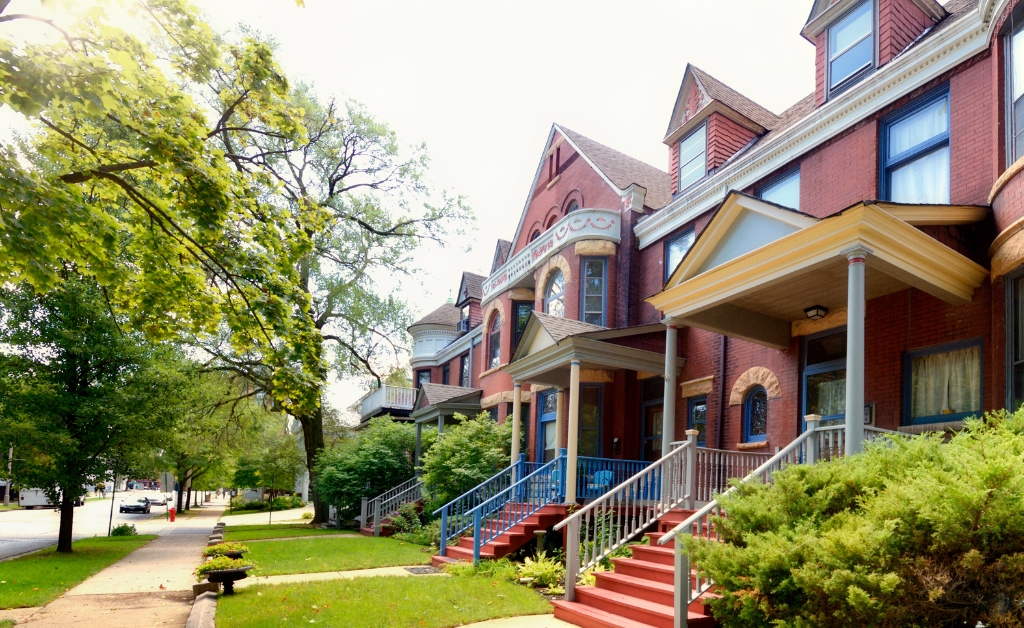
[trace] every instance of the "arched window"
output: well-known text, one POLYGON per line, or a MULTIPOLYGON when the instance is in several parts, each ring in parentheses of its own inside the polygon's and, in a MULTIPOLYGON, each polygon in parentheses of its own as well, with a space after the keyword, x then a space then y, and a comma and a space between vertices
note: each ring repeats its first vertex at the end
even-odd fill
POLYGON ((559 317, 564 317, 565 313, 565 280, 562 272, 556 269, 552 273, 548 281, 545 293, 544 311, 548 314, 559 317))
POLYGON ((559 217, 556 215, 554 215, 549 218, 546 226, 545 229, 549 229, 557 222, 559 217))
POLYGON ((762 386, 754 386, 747 394, 744 404, 744 415, 743 430, 744 442, 760 442, 766 440, 767 432, 767 392, 762 386))
POLYGON ((501 320, 499 315, 495 314, 493 317, 488 340, 488 354, 489 358, 488 363, 488 369, 497 368, 500 364, 500 338, 501 320))
POLYGON ((566 211, 567 214, 577 210, 579 209, 579 205, 577 201, 573 201, 569 206, 566 211))
POLYGON ((538 238, 539 238, 541 234, 541 230, 537 230, 535 231, 534 231, 530 238, 530 242, 532 242, 538 238))

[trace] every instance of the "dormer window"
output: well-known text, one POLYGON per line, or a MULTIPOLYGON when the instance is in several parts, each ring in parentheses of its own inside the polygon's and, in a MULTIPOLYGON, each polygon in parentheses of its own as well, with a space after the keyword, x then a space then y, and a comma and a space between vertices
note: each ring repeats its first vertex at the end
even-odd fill
POLYGON ((701 179, 707 174, 707 128, 706 123, 693 131, 679 142, 678 149, 679 172, 678 181, 678 190, 682 191, 701 179))
POLYGON ((874 35, 873 4, 870 0, 860 4, 831 26, 828 33, 828 60, 829 92, 834 92, 845 87, 863 72, 874 66, 874 35))

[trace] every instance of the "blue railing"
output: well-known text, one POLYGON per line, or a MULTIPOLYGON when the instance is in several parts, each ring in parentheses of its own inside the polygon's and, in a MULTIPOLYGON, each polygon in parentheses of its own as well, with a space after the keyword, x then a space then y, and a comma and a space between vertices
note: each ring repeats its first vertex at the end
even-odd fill
POLYGON ((565 502, 566 449, 562 449, 554 460, 538 466, 536 470, 530 473, 505 490, 495 495, 475 508, 469 513, 472 517, 474 532, 473 554, 475 562, 479 560, 481 546, 495 539, 537 512, 546 505, 565 502))
POLYGON ((433 513, 441 515, 441 532, 440 555, 445 557, 448 541, 459 537, 467 530, 473 526, 473 517, 470 513, 476 508, 496 495, 502 493, 515 484, 520 479, 527 475, 526 468, 527 463, 525 454, 521 454, 519 460, 469 491, 453 500, 433 513))
POLYGON ((652 462, 586 457, 579 457, 577 469, 577 498, 582 499, 596 499, 649 466, 652 462))

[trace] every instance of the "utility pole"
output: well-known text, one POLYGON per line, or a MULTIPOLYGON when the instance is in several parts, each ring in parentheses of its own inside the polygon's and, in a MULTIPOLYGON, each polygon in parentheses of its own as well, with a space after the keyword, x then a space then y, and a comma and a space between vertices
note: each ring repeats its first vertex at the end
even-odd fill
POLYGON ((7 473, 5 485, 4 500, 4 507, 7 508, 10 502, 10 496, 12 479, 11 479, 13 455, 13 443, 11 443, 9 447, 8 463, 7 468, 7 473))

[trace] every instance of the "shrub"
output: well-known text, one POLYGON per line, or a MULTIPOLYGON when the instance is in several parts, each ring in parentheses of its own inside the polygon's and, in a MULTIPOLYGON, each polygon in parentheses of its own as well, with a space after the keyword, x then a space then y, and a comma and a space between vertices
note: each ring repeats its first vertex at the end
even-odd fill
POLYGON ((390 517, 391 526, 395 532, 406 533, 418 533, 423 527, 423 523, 421 517, 414 504, 406 504, 400 508, 398 512, 390 517))
POLYGON ((124 523, 113 527, 111 531, 111 536, 121 537, 122 536, 134 536, 138 534, 136 527, 132 524, 128 524, 124 523))
POLYGON ((310 512, 306 512, 302 514, 301 518, 305 520, 309 520, 313 519, 314 515, 314 513, 310 512))
POLYGON ((518 566, 507 558, 495 560, 482 560, 477 564, 462 562, 450 563, 445 566, 445 571, 454 576, 480 576, 498 580, 514 582, 518 576, 518 566))
MULTIPOLYGON (((332 448, 324 450, 317 458, 315 492, 339 510, 341 518, 351 518, 358 514, 362 497, 375 496, 413 477, 414 471, 412 460, 415 448, 415 428, 407 423, 394 421, 389 415, 372 419, 369 424, 358 432, 355 438, 342 440, 332 448)), ((436 430, 425 429, 422 434, 421 451, 429 451, 436 436, 436 430)))
POLYGON ((890 440, 883 444, 869 444, 864 454, 812 466, 794 465, 776 474, 774 486, 744 484, 720 501, 729 517, 715 521, 719 543, 686 539, 686 547, 696 564, 718 585, 721 596, 710 601, 715 616, 723 625, 740 626, 972 626, 980 621, 989 626, 1019 626, 1024 620, 1024 465, 1024 410, 1010 416, 1004 411, 966 422, 966 428, 944 444, 940 436, 890 440))
POLYGON ((529 557, 525 558, 524 563, 518 567, 518 576, 523 583, 535 587, 551 587, 561 583, 565 575, 565 567, 560 561, 552 557, 548 557, 545 552, 539 551, 535 559, 529 557))
POLYGON ((422 458, 422 477, 426 488, 432 499, 431 506, 436 509, 493 476, 498 471, 508 466, 511 447, 511 421, 499 425, 485 412, 473 419, 456 414, 457 425, 447 426, 442 436, 422 458))
POLYGON ((269 511, 272 505, 274 511, 298 508, 305 505, 300 496, 296 495, 290 496, 279 496, 268 501, 254 500, 248 501, 241 497, 233 498, 231 502, 233 511, 251 511, 262 512, 269 511))
POLYGON ((217 556, 225 555, 229 553, 244 552, 248 552, 250 548, 238 542, 223 542, 215 545, 204 548, 202 553, 204 557, 217 556))
POLYGON ((219 556, 209 560, 198 567, 194 572, 198 581, 202 580, 208 572, 221 570, 238 569, 248 567, 254 567, 255 563, 250 560, 229 558, 225 556, 219 556))
MULTIPOLYGON (((421 528, 415 532, 398 532, 392 536, 396 539, 420 545, 436 547, 440 547, 440 521, 436 520, 421 526, 421 528)), ((457 544, 458 539, 453 539, 449 541, 449 545, 457 544)))

